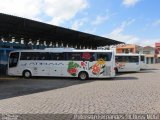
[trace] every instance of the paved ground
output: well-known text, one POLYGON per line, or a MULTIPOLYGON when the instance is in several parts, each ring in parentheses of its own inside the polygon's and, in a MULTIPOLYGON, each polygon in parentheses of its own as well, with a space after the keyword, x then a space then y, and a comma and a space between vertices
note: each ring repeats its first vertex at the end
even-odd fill
POLYGON ((122 74, 118 75, 115 79, 109 80, 111 79, 97 79, 85 81, 80 81, 75 79, 63 78, 64 79, 58 78, 35 78, 27 80, 22 78, 13 78, 8 80, 1 78, 0 81, 0 113, 21 113, 19 114, 28 113, 57 113, 66 114, 71 113, 75 114, 88 113, 90 114, 95 113, 111 113, 115 114, 120 113, 160 113, 160 64, 156 65, 150 65, 147 70, 144 70, 138 73, 130 73, 122 74))

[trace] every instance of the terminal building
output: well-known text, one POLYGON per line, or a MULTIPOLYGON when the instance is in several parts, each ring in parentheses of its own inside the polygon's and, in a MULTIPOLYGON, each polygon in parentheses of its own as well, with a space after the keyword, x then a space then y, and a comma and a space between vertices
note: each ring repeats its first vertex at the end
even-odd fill
POLYGON ((69 29, 40 22, 19 17, 0 13, 0 72, 1 74, 5 74, 8 58, 9 52, 18 49, 42 49, 46 48, 63 47, 71 47, 79 49, 97 49, 97 47, 106 46, 116 45, 119 44, 123 44, 122 42, 107 38, 95 35, 82 32, 69 29))

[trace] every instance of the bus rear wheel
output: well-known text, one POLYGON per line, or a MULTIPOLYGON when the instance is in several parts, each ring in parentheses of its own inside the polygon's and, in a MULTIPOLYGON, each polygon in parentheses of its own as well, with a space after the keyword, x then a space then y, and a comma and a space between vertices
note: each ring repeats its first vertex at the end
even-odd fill
POLYGON ((88 75, 87 72, 80 72, 78 76, 78 77, 80 80, 84 80, 88 79, 88 75))
POLYGON ((31 78, 31 72, 29 70, 25 70, 24 72, 23 70, 23 77, 27 78, 31 78))

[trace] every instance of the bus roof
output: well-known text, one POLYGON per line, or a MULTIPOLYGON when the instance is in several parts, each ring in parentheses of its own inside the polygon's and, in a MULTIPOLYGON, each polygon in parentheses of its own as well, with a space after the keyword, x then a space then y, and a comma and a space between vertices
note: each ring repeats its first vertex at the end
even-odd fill
POLYGON ((87 49, 81 49, 67 48, 48 48, 44 49, 38 49, 24 50, 16 50, 11 52, 113 52, 113 50, 101 50, 97 49, 99 50, 95 49, 97 50, 87 49))
POLYGON ((140 54, 141 56, 145 56, 147 54, 140 54))
POLYGON ((139 56, 141 54, 133 53, 126 54, 124 53, 119 53, 115 55, 118 56, 139 56))

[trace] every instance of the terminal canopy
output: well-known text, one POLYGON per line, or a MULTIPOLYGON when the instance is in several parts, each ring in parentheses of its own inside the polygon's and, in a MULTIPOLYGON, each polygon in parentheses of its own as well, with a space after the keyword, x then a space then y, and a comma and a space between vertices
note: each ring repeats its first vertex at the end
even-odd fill
POLYGON ((1 37, 5 38, 6 41, 10 41, 12 37, 15 37, 16 41, 21 40, 22 37, 24 40, 24 44, 28 44, 31 40, 33 43, 34 44, 36 44, 37 40, 42 44, 45 40, 47 45, 48 45, 52 42, 54 44, 63 44, 65 47, 66 45, 73 46, 77 46, 77 47, 81 46, 85 46, 94 47, 111 45, 122 44, 122 42, 121 42, 107 38, 102 37, 95 35, 90 34, 77 31, 69 29, 56 26, 28 19, 14 16, 4 14, 0 13, 0 37, 3 38, 1 37))

